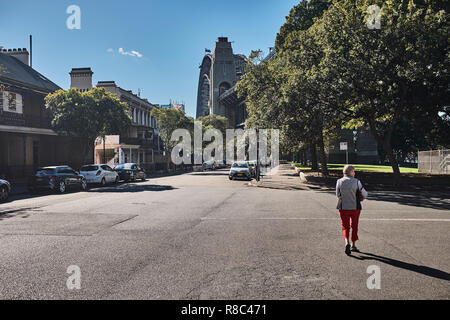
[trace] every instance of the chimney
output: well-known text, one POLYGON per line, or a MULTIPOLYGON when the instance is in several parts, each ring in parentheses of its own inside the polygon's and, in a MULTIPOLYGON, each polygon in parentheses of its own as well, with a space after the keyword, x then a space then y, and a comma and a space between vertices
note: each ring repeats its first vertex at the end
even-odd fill
POLYGON ((29 53, 26 48, 21 49, 21 48, 16 49, 16 48, 12 49, 3 49, 2 52, 7 55, 11 56, 17 59, 23 63, 27 65, 31 65, 29 63, 29 53))
POLYGON ((86 67, 88 68, 72 68, 71 72, 69 73, 71 78, 71 84, 70 88, 74 88, 82 92, 92 89, 92 77, 93 73, 90 67, 86 67))

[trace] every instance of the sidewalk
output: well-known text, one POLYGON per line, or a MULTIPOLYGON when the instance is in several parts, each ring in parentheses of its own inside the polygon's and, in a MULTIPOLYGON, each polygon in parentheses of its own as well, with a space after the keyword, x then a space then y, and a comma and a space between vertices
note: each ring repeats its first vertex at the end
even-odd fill
POLYGON ((289 164, 280 164, 279 166, 273 169, 268 175, 262 176, 259 182, 253 179, 249 185, 257 187, 266 188, 288 190, 315 190, 328 189, 317 186, 312 186, 305 183, 306 181, 296 168, 289 164))

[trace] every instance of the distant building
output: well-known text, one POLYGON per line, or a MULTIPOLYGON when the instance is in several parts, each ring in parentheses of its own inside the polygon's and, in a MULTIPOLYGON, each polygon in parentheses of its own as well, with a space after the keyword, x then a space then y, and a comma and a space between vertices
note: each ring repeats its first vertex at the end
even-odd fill
MULTIPOLYGON (((148 170, 154 170, 156 162, 161 162, 161 143, 156 119, 150 115, 151 110, 158 106, 135 94, 130 90, 126 90, 120 87, 113 81, 99 81, 96 86, 98 88, 103 88, 108 92, 112 93, 118 97, 121 102, 125 102, 129 107, 129 114, 132 119, 132 126, 122 135, 110 135, 105 137, 105 142, 100 136, 96 141, 94 153, 94 163, 106 163, 113 167, 118 164, 130 162, 137 163, 148 170)), ((71 87, 83 92, 92 89, 92 77, 93 73, 91 68, 73 68, 70 73, 71 79, 71 87)))
POLYGON ((238 126, 246 116, 243 101, 235 101, 231 104, 223 99, 234 90, 231 90, 245 72, 245 68, 248 61, 244 55, 234 54, 231 43, 226 37, 219 37, 216 43, 212 54, 206 54, 203 59, 200 69, 198 88, 196 118, 210 114, 220 115, 228 118, 229 122, 232 126, 238 126))
MULTIPOLYGON (((119 163, 135 162, 145 167, 150 168, 154 167, 156 162, 156 157, 159 157, 161 153, 161 143, 156 119, 150 115, 151 110, 157 106, 138 96, 130 90, 126 90, 116 85, 114 81, 98 81, 97 87, 103 87, 105 90, 114 94, 123 102, 127 103, 129 107, 129 113, 132 119, 132 125, 123 136, 109 136, 108 150, 114 150, 114 153, 110 152, 107 159, 113 166, 119 163)), ((96 162, 99 163, 103 161, 103 144, 97 144, 95 148, 96 162)))
POLYGON ((172 103, 172 102, 166 105, 160 105, 161 108, 165 108, 179 110, 185 112, 185 104, 176 103, 172 103))
POLYGON ((328 145, 328 163, 336 163, 345 164, 347 155, 345 150, 340 150, 340 142, 347 142, 348 148, 348 159, 349 163, 358 164, 378 164, 379 162, 378 144, 367 128, 362 127, 357 130, 353 130, 343 129, 339 130, 337 138, 331 140, 328 145))
POLYGON ((69 73, 71 78, 71 83, 70 88, 75 88, 81 92, 89 91, 93 87, 92 84, 92 77, 93 73, 91 69, 92 68, 73 68, 71 72, 69 73))
POLYGON ((60 136, 50 128, 51 114, 45 107, 44 99, 46 95, 62 88, 29 66, 29 52, 25 49, 5 49, 0 52, 0 175, 14 181, 26 182, 27 177, 31 175, 34 170, 41 166, 56 165, 68 165, 78 169, 83 163, 82 146, 86 143, 83 139, 60 136))

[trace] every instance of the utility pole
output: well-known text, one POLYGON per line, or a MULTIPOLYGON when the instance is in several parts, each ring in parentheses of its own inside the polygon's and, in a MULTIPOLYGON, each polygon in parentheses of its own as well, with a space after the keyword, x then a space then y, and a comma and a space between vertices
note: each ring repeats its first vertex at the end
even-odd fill
POLYGON ((256 173, 256 181, 260 182, 260 159, 259 155, 260 151, 259 140, 259 129, 256 129, 257 137, 257 156, 256 173))
POLYGON ((106 155, 105 140, 105 136, 103 136, 103 163, 106 164, 106 155))

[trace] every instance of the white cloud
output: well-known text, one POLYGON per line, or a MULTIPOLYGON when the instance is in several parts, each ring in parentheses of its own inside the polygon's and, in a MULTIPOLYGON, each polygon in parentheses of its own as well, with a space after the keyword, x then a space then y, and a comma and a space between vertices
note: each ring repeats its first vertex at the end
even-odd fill
POLYGON ((107 52, 111 53, 115 51, 111 48, 109 48, 108 47, 107 52))
POLYGON ((126 51, 125 52, 123 48, 119 48, 118 50, 119 54, 125 55, 132 56, 139 58, 142 58, 143 56, 142 54, 135 50, 131 50, 130 52, 126 51))

